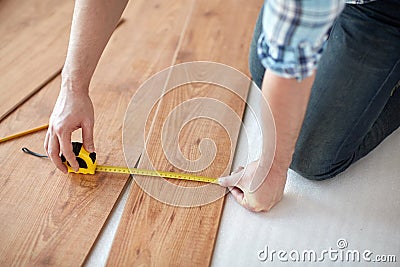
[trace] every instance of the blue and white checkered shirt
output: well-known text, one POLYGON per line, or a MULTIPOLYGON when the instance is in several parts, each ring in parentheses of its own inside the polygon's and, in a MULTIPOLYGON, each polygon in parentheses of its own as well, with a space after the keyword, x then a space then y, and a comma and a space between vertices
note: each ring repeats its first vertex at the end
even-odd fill
POLYGON ((263 21, 262 19, 263 29, 258 42, 258 54, 263 65, 279 76, 287 78, 294 78, 301 80, 311 75, 316 68, 323 51, 324 45, 328 37, 329 31, 334 21, 344 8, 345 2, 349 4, 361 4, 375 0, 353 0, 349 1, 337 0, 309 0, 305 1, 297 0, 266 0, 264 6, 263 21))

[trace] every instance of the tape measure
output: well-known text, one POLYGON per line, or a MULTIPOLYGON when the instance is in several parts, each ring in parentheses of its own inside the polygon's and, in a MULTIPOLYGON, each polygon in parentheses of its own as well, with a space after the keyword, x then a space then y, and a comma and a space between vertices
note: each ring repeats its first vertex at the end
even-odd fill
MULTIPOLYGON (((79 165, 79 170, 76 172, 74 171, 66 159, 62 154, 61 156, 62 162, 66 165, 69 173, 93 174, 96 172, 101 172, 118 173, 139 175, 161 177, 175 179, 186 180, 218 184, 217 179, 203 176, 197 176, 195 175, 178 173, 162 171, 150 170, 122 167, 97 165, 96 156, 95 152, 90 153, 84 149, 83 144, 79 142, 72 142, 73 150, 77 161, 79 165)), ((23 147, 23 152, 38 156, 44 156, 33 152, 23 147)))

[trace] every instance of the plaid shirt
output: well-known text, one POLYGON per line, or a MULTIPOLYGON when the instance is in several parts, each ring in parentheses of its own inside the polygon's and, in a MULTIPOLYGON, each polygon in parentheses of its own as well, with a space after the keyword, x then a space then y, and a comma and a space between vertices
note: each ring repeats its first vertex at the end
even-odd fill
MULTIPOLYGON (((345 1, 341 0, 310 0, 306 1, 292 0, 266 0, 264 5, 263 22, 263 29, 258 42, 258 54, 262 64, 273 72, 282 77, 289 78, 295 78, 299 81, 311 75, 316 68, 323 51, 324 45, 328 37, 331 26, 344 7, 345 1)), ((345 2, 351 4, 361 4, 375 0, 353 0, 345 2)))

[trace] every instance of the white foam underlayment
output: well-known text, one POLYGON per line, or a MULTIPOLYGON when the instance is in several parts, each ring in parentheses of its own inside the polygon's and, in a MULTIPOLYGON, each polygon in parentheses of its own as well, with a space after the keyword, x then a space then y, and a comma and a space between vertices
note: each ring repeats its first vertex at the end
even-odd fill
MULTIPOLYGON (((231 195, 227 196, 211 266, 377 266, 376 256, 395 255, 397 263, 385 263, 385 266, 400 266, 400 129, 395 132, 367 156, 356 163, 343 173, 332 179, 318 182, 308 180, 289 170, 287 183, 283 200, 268 213, 253 213, 241 207, 231 195), (372 260, 368 262, 363 259, 363 255, 372 260), (346 247, 342 249, 338 247, 347 243, 346 247), (356 259, 360 254, 360 262, 356 259)), ((104 266, 106 262, 112 243, 127 197, 128 187, 108 221, 85 264, 87 266, 104 266)), ((255 121, 250 112, 246 112, 244 123, 251 141, 250 146, 242 137, 239 141, 232 169, 246 162, 248 156, 246 146, 250 147, 250 160, 257 158, 261 142, 259 133, 254 125, 255 121)), ((257 110, 257 101, 256 88, 252 88, 248 102, 257 110)))

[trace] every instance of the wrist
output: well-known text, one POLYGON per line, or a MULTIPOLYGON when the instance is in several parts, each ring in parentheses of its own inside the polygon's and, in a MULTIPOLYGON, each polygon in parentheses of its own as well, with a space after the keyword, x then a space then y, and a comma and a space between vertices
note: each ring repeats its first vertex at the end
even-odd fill
POLYGON ((61 74, 62 81, 61 84, 61 90, 63 90, 68 93, 70 93, 88 95, 89 91, 90 78, 85 77, 78 72, 80 71, 71 71, 71 69, 67 67, 64 67, 61 74))
POLYGON ((277 143, 275 149, 271 155, 271 151, 261 153, 260 160, 260 167, 265 168, 270 167, 266 165, 271 165, 280 169, 287 171, 291 163, 294 150, 294 145, 292 146, 280 146, 280 143, 277 143))
POLYGON ((260 172, 265 174, 270 180, 279 180, 285 181, 290 164, 290 161, 276 157, 275 156, 272 160, 272 164, 270 160, 269 161, 261 157, 259 161, 258 169, 259 168, 260 168, 260 172), (273 173, 273 175, 269 174, 273 173))

